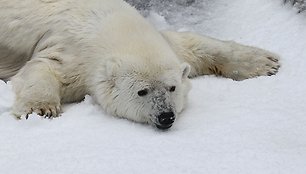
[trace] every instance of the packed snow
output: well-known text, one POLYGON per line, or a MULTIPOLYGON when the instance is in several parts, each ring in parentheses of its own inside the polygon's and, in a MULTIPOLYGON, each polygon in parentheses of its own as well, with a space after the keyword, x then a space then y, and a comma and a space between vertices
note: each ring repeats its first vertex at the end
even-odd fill
POLYGON ((289 5, 285 5, 279 0, 220 0, 210 1, 198 1, 187 7, 178 5, 170 6, 156 6, 144 14, 158 29, 173 29, 181 31, 192 31, 226 40, 234 40, 241 43, 267 49, 280 55, 282 67, 276 76, 255 78, 239 82, 228 79, 211 76, 205 76, 192 80, 193 88, 190 94, 187 108, 169 131, 160 131, 151 126, 116 118, 107 114, 88 96, 81 102, 64 106, 62 117, 53 120, 43 119, 33 113, 28 120, 17 120, 9 113, 14 97, 10 83, 0 82, 0 174, 7 174, 114 174, 160 174, 223 174, 306 174, 306 168, 306 20, 306 15, 302 13, 298 15, 289 5))

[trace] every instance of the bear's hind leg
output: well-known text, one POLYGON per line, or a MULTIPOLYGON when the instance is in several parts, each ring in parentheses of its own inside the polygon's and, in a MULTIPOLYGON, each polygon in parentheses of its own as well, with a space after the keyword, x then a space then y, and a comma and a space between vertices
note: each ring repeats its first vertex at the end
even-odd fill
POLYGON ((202 75, 208 75, 213 74, 237 80, 242 80, 259 76, 270 76, 276 74, 280 66, 278 56, 268 51, 259 48, 242 45, 231 41, 223 41, 187 32, 179 32, 163 31, 162 34, 177 55, 181 61, 189 63, 191 66, 191 72, 189 77, 194 77, 202 75))
POLYGON ((46 116, 44 117, 49 118, 58 117, 60 110, 60 84, 56 77, 55 73, 47 60, 43 59, 33 59, 27 63, 12 79, 12 83, 15 94, 15 99, 12 111, 17 118, 21 118, 22 115, 28 117, 28 115, 34 112, 41 116, 46 116))

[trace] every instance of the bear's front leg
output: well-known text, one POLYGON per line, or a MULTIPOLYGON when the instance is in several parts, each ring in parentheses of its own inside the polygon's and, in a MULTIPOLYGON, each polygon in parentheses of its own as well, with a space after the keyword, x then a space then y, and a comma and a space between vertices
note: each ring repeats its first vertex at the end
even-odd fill
POLYGON ((12 83, 15 94, 15 100, 13 106, 12 112, 17 118, 21 118, 22 115, 28 118, 29 114, 34 112, 41 116, 43 116, 47 118, 51 118, 59 116, 60 110, 60 84, 56 77, 55 71, 52 68, 47 59, 34 59, 26 63, 26 64, 12 79, 12 83))
POLYGON ((190 78, 202 75, 208 75, 213 74, 237 80, 242 80, 259 76, 270 76, 276 74, 280 66, 279 61, 279 57, 275 54, 259 48, 247 46, 230 41, 223 41, 192 33, 186 32, 179 33, 179 32, 164 31, 162 34, 177 55, 181 61, 188 62, 191 66, 190 78))

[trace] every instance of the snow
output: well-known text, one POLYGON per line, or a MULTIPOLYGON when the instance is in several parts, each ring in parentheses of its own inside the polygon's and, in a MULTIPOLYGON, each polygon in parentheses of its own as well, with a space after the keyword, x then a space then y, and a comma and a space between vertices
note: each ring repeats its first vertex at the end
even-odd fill
POLYGON ((169 28, 184 31, 189 30, 221 39, 232 40, 246 44, 260 47, 278 53, 281 57, 282 66, 277 76, 263 77, 238 82, 228 79, 211 76, 202 77, 192 80, 193 88, 190 94, 187 108, 169 131, 160 131, 150 126, 116 118, 106 114, 93 102, 91 97, 87 95, 83 102, 65 105, 62 117, 51 120, 42 119, 35 115, 30 116, 29 120, 15 120, 10 113, 14 96, 10 85, 0 81, 0 174, 42 174, 98 174, 105 173, 118 174, 122 173, 149 174, 163 173, 168 174, 188 173, 193 174, 218 174, 222 173, 231 174, 306 174, 306 78, 306 25, 305 14, 297 15, 290 5, 284 6, 280 0, 234 0, 230 1, 222 0, 212 1, 208 0, 189 7, 167 13, 163 13, 163 9, 156 9, 148 14, 148 19, 161 29, 169 28), (163 14, 164 18, 157 14, 163 14))

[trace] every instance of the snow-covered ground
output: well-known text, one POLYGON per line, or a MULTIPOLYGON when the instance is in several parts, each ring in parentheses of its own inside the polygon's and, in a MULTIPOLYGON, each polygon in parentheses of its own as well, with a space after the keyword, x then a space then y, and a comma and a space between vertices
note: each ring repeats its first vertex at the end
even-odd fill
POLYGON ((135 123, 107 115, 96 105, 88 95, 82 103, 66 105, 61 118, 50 120, 42 119, 37 116, 33 115, 27 120, 16 121, 9 113, 13 98, 11 85, 0 81, 0 174, 7 174, 132 174, 224 174, 306 174, 306 35, 306 16, 302 14, 298 15, 290 6, 284 6, 280 0, 217 0, 213 1, 207 0, 197 6, 187 7, 167 13, 163 10, 157 11, 165 15, 168 23, 160 16, 155 13, 151 12, 147 18, 159 28, 170 28, 183 31, 189 30, 221 39, 232 40, 246 44, 256 46, 276 52, 281 56, 282 67, 276 76, 268 77, 262 77, 239 82, 212 76, 201 77, 193 80, 193 88, 190 94, 188 107, 170 130, 165 132, 157 130, 150 126, 135 123))

